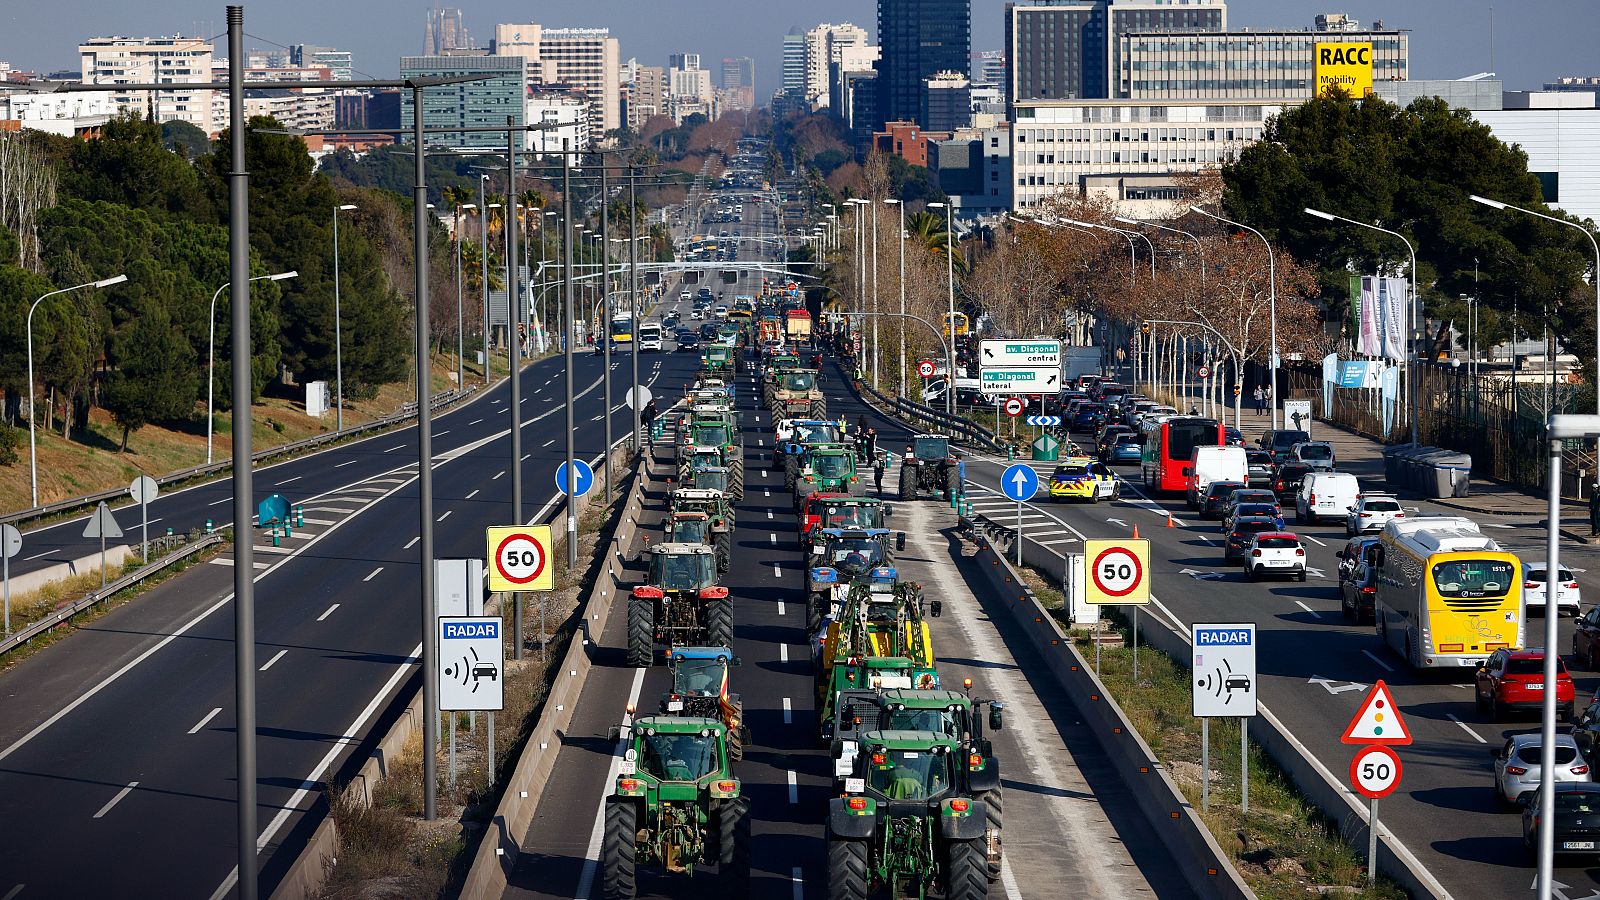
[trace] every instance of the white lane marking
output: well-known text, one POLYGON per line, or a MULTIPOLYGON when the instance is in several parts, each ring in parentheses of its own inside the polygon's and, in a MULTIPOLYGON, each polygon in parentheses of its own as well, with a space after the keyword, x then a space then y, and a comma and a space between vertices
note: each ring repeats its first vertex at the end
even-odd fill
POLYGON ((470 425, 475 425, 480 423, 484 421, 484 418, 479 418, 468 423, 470 427, 470 425))
POLYGON ((531 453, 522 455, 521 461, 528 461, 531 457, 531 453))
POLYGON ((803 900, 804 896, 803 883, 803 869, 797 866, 792 868, 791 876, 792 890, 792 900, 803 900))
POLYGON ((353 465, 360 460, 352 460, 344 463, 337 464, 331 468, 335 469, 353 465))
POLYGON ((768 510, 766 514, 768 519, 773 519, 774 515, 772 511, 768 510))
POLYGON ((766 497, 770 497, 770 491, 766 489, 763 489, 763 496, 766 497))
POLYGON ((1296 604, 1306 611, 1314 616, 1319 616, 1321 615, 1312 609, 1303 602, 1296 600, 1296 604))
POLYGON ((782 698, 783 718, 784 724, 792 724, 792 718, 791 697, 782 698))
POLYGON ((436 521, 441 523, 451 515, 453 511, 451 510, 447 510, 436 519, 436 521))
POLYGON ((773 567, 774 578, 781 578, 781 570, 778 564, 774 562, 773 567))
POLYGON ((1468 734, 1480 743, 1487 744, 1486 740, 1470 727, 1455 715, 1451 713, 1446 713, 1447 717, 1458 725, 1468 734))
MULTIPOLYGON (((19 895, 26 886, 26 883, 19 883, 4 895, 0 900, 12 900, 19 895)), ((795 878, 799 878, 799 869, 795 869, 795 878)), ((800 900, 798 893, 795 900, 800 900)))
POLYGON ((786 609, 784 601, 780 600, 777 603, 777 610, 779 615, 782 616, 786 614, 786 609))
POLYGON ((384 567, 381 566, 374 569, 370 574, 361 580, 364 582, 369 582, 380 573, 383 571, 384 567))
POLYGON ((1393 673, 1395 671, 1392 667, 1368 650, 1363 650, 1362 653, 1370 658, 1374 662, 1386 671, 1393 673))
POLYGON ((775 544, 776 542, 776 537, 775 533, 769 533, 769 542, 775 544))
POLYGON ((780 653, 780 662, 788 663, 788 645, 785 643, 780 645, 779 651, 780 653))
POLYGON ((1318 539, 1307 534, 1300 534, 1304 538, 1311 541, 1319 546, 1326 547, 1327 544, 1318 539))
POLYGON ((388 453, 403 449, 409 445, 403 444, 395 447, 390 448, 383 451, 384 453, 388 453))
MULTIPOLYGON (((28 557, 24 558, 24 561, 30 561, 50 555, 57 551, 50 550, 28 557)), ((768 512, 769 517, 770 519, 772 513, 768 512)))
POLYGON ((287 653, 287 649, 282 649, 275 654, 271 659, 260 667, 259 671, 264 672, 269 669, 287 653))
POLYGON ((334 603, 315 620, 319 622, 326 620, 340 605, 339 603, 334 603))
POLYGON ((97 812, 93 815, 93 819, 100 819, 133 790, 140 783, 137 781, 133 781, 123 788, 108 802, 97 812))
MULTIPOLYGON (((604 825, 605 805, 604 798, 613 791, 624 749, 629 741, 629 729, 633 717, 624 715, 622 734, 613 751, 606 780, 602 784, 602 801, 598 806, 588 843, 584 863, 575 897, 586 900, 591 897, 600 851, 604 825)), ((629 707, 636 709, 646 670, 641 668, 635 671, 628 703, 629 707)))
POLYGON ((790 804, 798 804, 798 793, 797 777, 794 770, 788 770, 787 774, 788 786, 788 795, 790 804))
POLYGON ((551 446, 555 443, 555 439, 551 439, 550 441, 545 442, 542 446, 546 448, 551 446))
POLYGON ((274 486, 283 486, 297 481, 302 480, 303 476, 295 476, 288 479, 274 483, 274 486))
POLYGON ((403 549, 409 550, 419 542, 420 537, 414 537, 405 545, 404 545, 403 549))
POLYGON ((442 431, 434 432, 431 437, 441 437, 451 432, 448 429, 442 431))
POLYGON ((469 500, 472 499, 482 491, 479 489, 475 489, 470 493, 469 493, 465 499, 469 500))
POLYGON ((493 476, 491 480, 498 480, 505 475, 505 471, 503 470, 493 476))
POLYGON ((197 733, 223 710, 220 706, 212 710, 191 728, 186 734, 192 735, 197 733))

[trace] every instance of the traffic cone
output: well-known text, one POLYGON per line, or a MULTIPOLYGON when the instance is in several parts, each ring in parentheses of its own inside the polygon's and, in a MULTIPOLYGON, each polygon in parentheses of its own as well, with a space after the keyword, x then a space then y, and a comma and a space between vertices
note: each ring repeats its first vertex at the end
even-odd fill
POLYGON ((1170 529, 1174 527, 1173 519, 1172 514, 1168 511, 1166 521, 1166 527, 1170 529))
POLYGON ((1131 537, 1136 540, 1139 539, 1139 533, 1137 524, 1134 524, 1132 528, 1132 533, 1131 537))

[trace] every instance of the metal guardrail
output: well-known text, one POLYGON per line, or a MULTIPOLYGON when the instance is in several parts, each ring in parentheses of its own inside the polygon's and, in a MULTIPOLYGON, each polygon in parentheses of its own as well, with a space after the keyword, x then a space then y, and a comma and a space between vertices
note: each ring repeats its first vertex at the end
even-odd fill
POLYGON ((18 631, 0 642, 0 656, 8 653, 34 638, 51 630, 80 613, 104 601, 119 592, 140 583, 158 572, 225 540, 219 532, 202 537, 184 548, 117 579, 18 631))
MULTIPOLYGON (((407 403, 395 414, 340 431, 322 434, 255 452, 251 457, 254 463, 349 438, 396 425, 416 416, 416 403, 407 403)), ((0 524, 15 524, 71 510, 90 507, 102 501, 108 502, 126 498, 128 494, 127 488, 115 488, 47 504, 0 516, 0 524)), ((231 460, 179 470, 154 477, 157 484, 163 486, 196 478, 220 474, 231 468, 231 460)), ((434 396, 429 408, 437 409, 466 395, 459 388, 434 396)))
POLYGON ((996 437, 992 431, 966 419, 951 416, 939 410, 899 397, 890 397, 881 393, 863 380, 858 383, 860 389, 891 409, 895 414, 903 418, 916 420, 949 432, 967 442, 980 445, 996 452, 1005 452, 1006 448, 996 437))

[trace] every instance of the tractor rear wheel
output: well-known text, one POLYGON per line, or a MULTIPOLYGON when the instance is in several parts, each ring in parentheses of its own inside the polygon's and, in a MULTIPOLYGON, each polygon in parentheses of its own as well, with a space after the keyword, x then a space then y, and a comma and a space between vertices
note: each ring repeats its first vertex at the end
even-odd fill
POLYGON ((730 647, 732 643, 733 621, 733 608, 731 598, 708 601, 705 613, 709 646, 730 647))
POLYGON ((744 724, 744 717, 742 711, 742 700, 734 699, 729 702, 733 709, 732 719, 739 724, 728 729, 728 751, 730 759, 734 761, 743 760, 743 746, 748 736, 748 730, 744 724))
POLYGON ((827 418, 827 405, 825 400, 820 399, 811 402, 810 407, 810 418, 815 419, 822 420, 827 418))
POLYGON ((988 880, 992 883, 1000 878, 1003 855, 1002 832, 1003 798, 1001 786, 997 786, 990 790, 979 794, 974 798, 985 803, 987 818, 987 828, 984 840, 988 880))
POLYGON ((783 482, 785 491, 793 492, 798 479, 799 467, 798 461, 792 453, 785 456, 783 472, 783 482))
POLYGON ((827 838, 828 886, 828 900, 867 900, 869 886, 868 849, 866 841, 836 837, 830 833, 827 838))
POLYGON ((613 800, 606 804, 602 853, 602 896, 607 900, 631 900, 636 896, 637 810, 633 801, 613 800))
POLYGON ((718 817, 719 839, 719 880, 726 895, 730 897, 747 897, 751 873, 750 852, 750 839, 751 825, 748 813, 748 803, 744 797, 724 801, 721 805, 718 817))
POLYGON ((823 592, 808 592, 807 607, 807 632, 815 632, 820 626, 828 605, 828 595, 823 592))
POLYGON ((649 600, 630 599, 628 610, 628 649, 627 662, 630 667, 648 668, 652 665, 654 629, 654 606, 649 600))
POLYGON ((982 839, 964 841, 952 841, 947 844, 947 858, 945 870, 945 900, 986 900, 989 886, 982 839))
POLYGON ((729 479, 730 492, 734 501, 741 501, 744 497, 745 475, 744 463, 742 457, 735 460, 730 468, 729 479))
POLYGON ((917 498, 917 476, 915 467, 903 464, 899 474, 898 499, 902 501, 909 501, 917 498))
POLYGON ((944 469, 942 481, 942 486, 947 498, 954 497, 959 488, 958 471, 956 465, 949 465, 944 469))
POLYGON ((722 560, 731 560, 731 554, 733 547, 733 531, 717 532, 713 534, 713 543, 718 562, 719 569, 727 569, 722 560))

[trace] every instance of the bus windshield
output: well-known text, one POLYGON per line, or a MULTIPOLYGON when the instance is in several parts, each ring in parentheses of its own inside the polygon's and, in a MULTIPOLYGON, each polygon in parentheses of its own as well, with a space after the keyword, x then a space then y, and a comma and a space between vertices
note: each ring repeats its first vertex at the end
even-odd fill
POLYGON ((1218 424, 1215 420, 1193 419, 1166 422, 1167 436, 1167 458, 1175 460, 1188 460, 1192 458, 1194 448, 1198 446, 1215 446, 1219 444, 1218 424))
POLYGON ((633 322, 631 318, 625 319, 616 319, 611 322, 611 333, 613 337, 619 337, 633 334, 633 322))
POLYGON ((1515 573, 1515 564, 1500 560, 1457 560, 1435 564, 1432 573, 1436 589, 1442 597, 1457 598, 1495 598, 1504 597, 1510 589, 1515 573))

